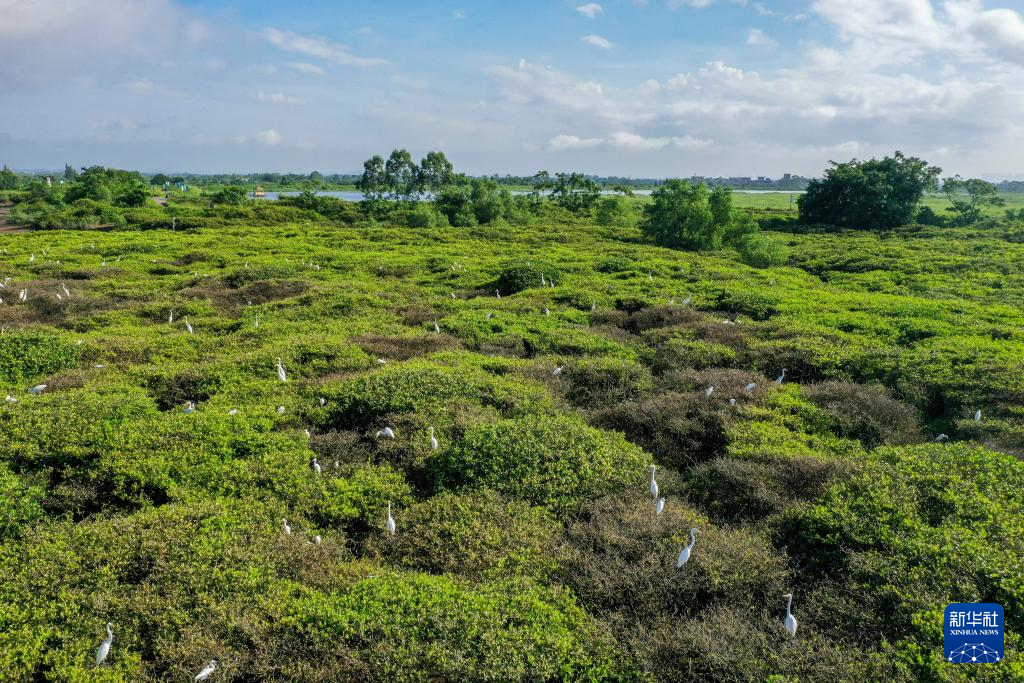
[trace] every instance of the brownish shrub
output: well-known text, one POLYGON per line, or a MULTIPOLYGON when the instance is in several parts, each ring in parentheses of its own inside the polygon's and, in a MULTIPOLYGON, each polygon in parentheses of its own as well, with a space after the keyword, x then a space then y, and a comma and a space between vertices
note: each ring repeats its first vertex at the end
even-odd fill
POLYGON ((906 444, 921 440, 917 413, 912 407, 893 398, 886 388, 876 385, 864 385, 841 382, 825 382, 802 387, 802 394, 831 416, 831 428, 837 436, 861 441, 867 449, 884 444, 906 444))
POLYGON ((407 360, 414 357, 426 356, 443 351, 459 348, 459 343, 457 339, 449 335, 435 335, 397 336, 365 335, 351 340, 359 346, 370 356, 390 360, 407 360))

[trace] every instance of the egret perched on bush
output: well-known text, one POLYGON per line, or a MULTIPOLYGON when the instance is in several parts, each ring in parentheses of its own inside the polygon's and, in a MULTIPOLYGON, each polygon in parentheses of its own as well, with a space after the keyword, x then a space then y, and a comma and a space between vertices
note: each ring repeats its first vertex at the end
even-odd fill
POLYGON ((714 387, 710 385, 706 388, 705 392, 705 396, 706 398, 710 398, 710 397, 714 391, 714 387))
POLYGON ((433 324, 434 332, 438 334, 442 331, 441 330, 437 321, 435 320, 433 324))
POLYGON ((189 334, 193 334, 194 332, 193 328, 190 323, 188 319, 188 316, 185 316, 184 321, 185 327, 187 331, 189 334))
POLYGON ((592 302, 590 308, 591 311, 596 311, 596 302, 592 302))
POLYGON ((381 438, 395 439, 396 437, 395 432, 388 425, 382 429, 376 432, 376 438, 380 439, 381 438))
POLYGON ((304 429, 304 435, 307 440, 311 439, 311 432, 308 430, 310 429, 304 429))
POLYGON ((283 382, 287 382, 287 376, 280 357, 276 358, 276 369, 279 380, 283 382))
POLYGON ((61 283, 61 286, 64 293, 67 298, 71 298, 71 296, 70 292, 65 283, 61 283))
POLYGON ((277 414, 281 415, 285 415, 286 410, 285 406, 282 405, 277 408, 277 414))
POLYGON ((749 392, 756 388, 757 384, 753 382, 747 384, 744 388, 745 391, 749 392))
POLYGON ((974 421, 976 421, 977 422, 981 420, 982 415, 982 411, 979 409, 975 411, 974 417, 974 421))
POLYGON ((695 543, 695 536, 697 529, 692 527, 689 531, 690 537, 690 543, 681 550, 677 560, 677 569, 682 567, 686 564, 690 557, 695 543))
POLYGON ((106 626, 107 634, 107 638, 103 640, 96 650, 96 662, 97 666, 102 665, 108 656, 110 651, 111 645, 114 637, 112 629, 112 623, 107 623, 106 626))
POLYGON ((233 408, 228 411, 229 416, 230 415, 235 415, 239 412, 237 408, 233 408))
POLYGON ((658 500, 659 487, 655 477, 656 469, 656 465, 649 465, 649 492, 653 499, 658 500))
POLYGON ((168 319, 168 324, 173 324, 174 320, 174 309, 170 309, 168 319))
POLYGON ((322 537, 318 534, 314 536, 312 543, 318 545, 322 543, 322 537))
POLYGON ((545 307, 544 310, 544 315, 546 316, 550 316, 550 309, 547 307, 545 307))
POLYGON ((429 427, 430 437, 430 444, 431 450, 435 450, 435 451, 439 449, 439 443, 435 436, 435 430, 433 426, 429 427))
POLYGON ((733 406, 736 404, 736 399, 734 398, 730 398, 729 401, 730 405, 733 406))
POLYGON ((541 277, 541 286, 546 286, 547 284, 544 274, 542 272, 541 277))
POLYGON ((188 401, 184 410, 183 409, 184 414, 190 414, 194 413, 195 409, 195 405, 193 401, 188 401))
POLYGON ((666 503, 665 497, 662 497, 657 500, 656 505, 656 515, 660 515, 663 511, 665 507, 666 503))
POLYGON ((798 624, 796 619, 791 612, 791 606, 793 598, 792 593, 782 596, 787 598, 787 603, 785 623, 785 627, 787 632, 790 637, 795 637, 798 624))
POLYGON ((938 442, 942 442, 948 440, 949 436, 943 433, 939 433, 934 441, 938 442))
POLYGON ((194 676, 194 683, 207 680, 214 672, 217 666, 217 660, 213 659, 208 663, 209 664, 194 676))
POLYGON ((283 534, 287 535, 291 535, 292 530, 286 519, 287 518, 282 518, 281 523, 281 529, 283 534))
POLYGON ((486 319, 488 320, 492 319, 493 315, 493 313, 489 312, 487 312, 485 316, 486 319))
POLYGON ((781 384, 785 378, 786 372, 786 368, 782 367, 781 374, 773 381, 777 385, 781 385, 781 384))
POLYGON ((314 457, 311 462, 311 466, 315 473, 319 476, 322 472, 322 468, 316 457, 314 457))
POLYGON ((5 399, 6 402, 11 403, 17 403, 18 401, 17 399, 8 394, 5 399))
POLYGON ((391 503, 389 500, 387 510, 387 516, 386 525, 388 533, 393 537, 396 533, 396 524, 391 511, 391 503))
POLYGON ((326 406, 327 402, 327 401, 324 397, 320 397, 319 399, 319 403, 321 407, 322 407, 326 406))
POLYGON ((43 384, 39 384, 28 389, 28 393, 36 395, 41 394, 47 387, 49 385, 43 384))
POLYGON ((552 372, 552 375, 557 376, 561 375, 563 371, 564 366, 556 366, 552 372))

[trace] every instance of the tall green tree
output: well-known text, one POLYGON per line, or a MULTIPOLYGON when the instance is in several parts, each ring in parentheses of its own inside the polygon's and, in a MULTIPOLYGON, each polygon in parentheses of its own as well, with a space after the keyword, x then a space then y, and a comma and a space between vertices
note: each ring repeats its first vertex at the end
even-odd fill
POLYGON ((0 190, 7 190, 16 189, 18 182, 18 176, 5 165, 0 172, 0 190))
POLYGON ((594 180, 578 172, 571 173, 558 173, 553 183, 550 196, 552 201, 573 212, 578 212, 592 208, 597 202, 601 195, 600 188, 594 180))
POLYGON ((663 246, 696 250, 711 250, 720 248, 731 218, 731 194, 715 194, 712 202, 713 194, 705 184, 693 185, 686 180, 670 179, 652 193, 652 202, 644 206, 644 215, 641 225, 644 234, 655 243, 663 246))
POLYGON ((807 190, 798 200, 801 221, 864 229, 888 229, 912 222, 924 193, 935 189, 941 169, 915 157, 908 157, 897 151, 893 156, 878 160, 860 161, 855 159, 843 164, 833 162, 822 179, 813 179, 808 183, 807 190))
POLYGON ((387 183, 384 159, 380 155, 376 155, 364 162, 364 170, 356 184, 356 188, 362 192, 369 207, 376 208, 386 198, 387 188, 387 183))
POLYGON ((67 163, 65 165, 64 176, 65 180, 70 181, 74 181, 77 177, 78 173, 74 167, 67 163))
POLYGON ((456 179, 453 165, 442 151, 431 151, 420 161, 419 176, 419 189, 424 192, 437 193, 456 179))
POLYGON ((961 226, 970 225, 977 222, 982 218, 985 207, 1005 206, 1005 199, 999 196, 997 187, 993 184, 978 178, 964 179, 958 175, 944 180, 942 186, 943 191, 951 203, 951 207, 947 209, 955 214, 954 223, 961 226))
POLYGON ((391 199, 401 201, 411 201, 415 200, 420 191, 420 182, 419 167, 414 161, 410 153, 404 149, 397 149, 392 152, 385 165, 385 183, 391 199))

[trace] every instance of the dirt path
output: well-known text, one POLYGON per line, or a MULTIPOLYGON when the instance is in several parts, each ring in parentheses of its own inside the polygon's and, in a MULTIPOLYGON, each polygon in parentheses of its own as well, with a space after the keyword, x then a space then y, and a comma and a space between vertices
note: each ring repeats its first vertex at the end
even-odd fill
POLYGON ((6 221, 12 210, 13 205, 7 204, 0 204, 0 234, 6 234, 27 232, 29 230, 29 226, 25 225, 16 225, 8 224, 6 221))

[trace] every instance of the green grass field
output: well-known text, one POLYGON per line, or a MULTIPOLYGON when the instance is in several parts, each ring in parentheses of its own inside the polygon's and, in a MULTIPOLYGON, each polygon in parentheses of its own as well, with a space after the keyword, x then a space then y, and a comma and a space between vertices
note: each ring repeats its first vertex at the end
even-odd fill
MULTIPOLYGON (((348 226, 299 212, 255 221, 241 210, 223 213, 220 226, 186 231, 44 231, 0 236, 0 394, 0 553, 0 681, 186 681, 212 657, 220 662, 216 681, 377 681, 1020 681, 1024 582, 1024 239, 1007 229, 768 235, 790 249, 786 266, 758 271, 730 252, 697 254, 648 246, 636 230, 612 230, 550 210, 525 225, 430 229, 364 220, 348 226), (1008 624, 1006 658, 1000 665, 960 666, 943 661, 941 620, 946 603, 1002 603, 1008 624), (667 505, 659 516, 648 493, 647 466, 652 464, 667 505), (97 669, 93 657, 110 621, 115 635, 109 661, 97 669), (784 633, 785 593, 793 593, 798 635, 784 633), (681 570, 674 563, 696 527, 693 555, 681 570), (385 528, 390 503, 397 534, 385 528)), ((785 208, 790 193, 734 196, 738 206, 785 208)))

